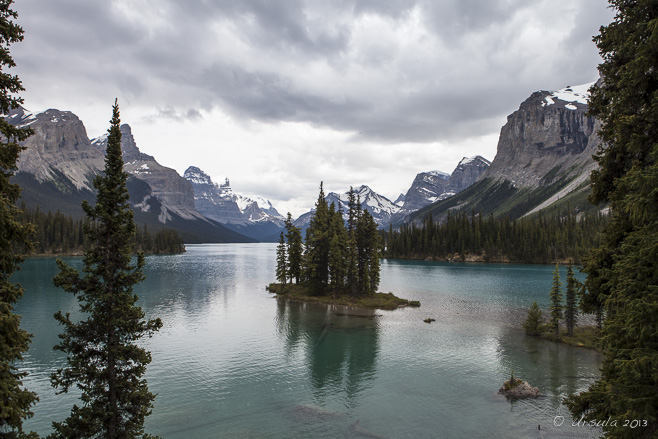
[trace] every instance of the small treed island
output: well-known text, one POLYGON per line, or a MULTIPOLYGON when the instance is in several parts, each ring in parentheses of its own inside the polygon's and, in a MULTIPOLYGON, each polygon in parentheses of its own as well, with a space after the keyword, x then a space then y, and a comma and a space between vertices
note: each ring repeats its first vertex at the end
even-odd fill
MULTIPOLYGON (((183 176, 139 150, 129 125, 121 123, 118 98, 114 100, 108 132, 92 139, 75 113, 53 109, 32 113, 23 107, 25 90, 10 49, 25 38, 12 0, 0 1, 0 439, 156 439, 162 431, 174 437, 434 437, 588 437, 658 439, 658 0, 608 0, 615 19, 592 38, 602 59, 597 82, 531 94, 508 118, 500 133, 495 160, 465 156, 450 175, 437 170, 418 173, 407 191, 392 201, 364 185, 326 194, 324 178, 314 208, 294 218, 290 212, 284 218, 266 198, 234 192, 227 176, 218 184, 198 166, 189 166, 183 176), (503 399, 531 398, 524 405, 503 399)), ((253 86, 249 104, 268 91, 284 96, 272 80, 236 70, 220 79, 253 86)), ((178 118, 178 108, 159 109, 158 118, 178 118)), ((196 108, 188 109, 185 124, 204 119, 196 108)), ((339 44, 326 35, 318 46, 339 44)), ((241 25, 261 24, 256 14, 241 25)), ((290 42, 300 29, 288 27, 290 42)), ((232 105, 247 105, 232 95, 232 105)), ((152 123, 155 116, 134 120, 152 123)))
POLYGON ((361 208, 361 203, 358 196, 351 187, 348 193, 346 220, 341 205, 327 204, 323 187, 321 182, 319 196, 303 241, 300 229, 294 225, 290 213, 285 224, 286 232, 281 231, 277 252, 276 275, 278 282, 269 285, 268 290, 278 296, 302 301, 385 309, 394 309, 400 306, 420 306, 419 302, 400 298, 391 293, 376 292, 380 282, 380 243, 377 225, 368 211, 361 208))

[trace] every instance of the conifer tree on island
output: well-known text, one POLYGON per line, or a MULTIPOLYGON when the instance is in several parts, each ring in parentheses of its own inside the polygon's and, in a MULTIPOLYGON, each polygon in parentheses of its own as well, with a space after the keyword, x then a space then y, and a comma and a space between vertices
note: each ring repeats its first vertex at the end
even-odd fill
POLYGON ((554 333, 555 340, 559 339, 559 322, 562 317, 563 312, 562 298, 561 285, 559 275, 559 266, 557 263, 555 269, 553 272, 553 284, 550 292, 551 310, 549 325, 549 330, 554 333))
POLYGON ((133 213, 130 209, 126 185, 127 175, 123 170, 119 109, 115 100, 107 145, 104 174, 96 177, 94 183, 97 193, 96 203, 93 207, 85 201, 82 206, 89 220, 85 230, 92 247, 85 252, 83 274, 58 259, 60 271, 54 279, 55 285, 75 295, 85 319, 75 323, 68 314, 58 312, 54 317, 65 327, 60 342, 54 349, 67 353, 68 365, 51 376, 52 385, 63 393, 75 386, 81 391, 82 406, 75 405, 66 421, 53 423, 55 431, 52 438, 151 438, 144 431, 144 419, 151 411, 155 396, 148 389, 144 374, 151 359, 150 353, 136 344, 143 336, 150 336, 162 326, 160 319, 146 320, 143 310, 136 305, 137 297, 133 292, 133 286, 143 280, 144 255, 140 251, 134 265, 131 261, 131 241, 135 231, 133 213))
POLYGON ((278 281, 284 285, 285 285, 289 270, 288 266, 288 262, 287 251, 283 230, 280 235, 279 245, 277 247, 277 265, 276 276, 278 281))
POLYGON ((305 242, 302 246, 300 230, 293 225, 290 213, 286 222, 288 244, 286 257, 286 248, 283 242, 283 232, 277 250, 277 280, 284 286, 283 272, 287 272, 290 279, 296 278, 298 284, 302 284, 310 296, 323 296, 331 294, 335 297, 346 294, 354 298, 370 296, 376 293, 380 279, 380 251, 379 234, 376 223, 369 212, 360 209, 358 199, 351 188, 348 197, 348 218, 346 227, 341 206, 336 208, 335 204, 327 205, 322 182, 316 208, 307 230, 305 242))
POLYGON ((570 263, 567 268, 567 274, 564 311, 565 325, 567 329, 567 336, 573 336, 575 327, 577 323, 577 286, 579 283, 574 276, 573 266, 570 263))
MULTIPOLYGON (((22 428, 23 421, 32 416, 31 407, 38 399, 36 394, 22 387, 22 380, 27 374, 16 369, 15 363, 21 360, 23 354, 27 351, 31 336, 24 330, 20 328, 20 316, 14 313, 13 308, 23 294, 21 286, 10 282, 11 274, 17 270, 22 259, 15 251, 19 249, 27 250, 31 248, 30 236, 33 230, 32 226, 20 223, 17 218, 19 211, 15 205, 20 195, 20 186, 9 182, 17 168, 17 159, 22 148, 18 143, 32 134, 32 130, 14 127, 0 116, 0 294, 0 436, 8 438, 31 438, 39 437, 34 433, 25 433, 22 428)), ((17 18, 17 13, 11 9, 12 0, 1 0, 0 5, 0 109, 3 117, 24 101, 12 95, 24 89, 18 77, 9 74, 3 70, 14 67, 15 63, 9 52, 9 45, 23 40, 23 29, 12 21, 17 18)))
POLYGON ((532 305, 528 311, 527 317, 523 324, 523 326, 527 335, 537 336, 541 334, 542 312, 539 307, 535 300, 532 305))
POLYGON ((592 174, 592 202, 609 204, 612 218, 603 235, 603 243, 584 265, 584 270, 588 275, 586 285, 589 295, 605 306, 601 343, 604 356, 600 379, 591 385, 587 391, 570 397, 565 401, 575 419, 589 421, 618 420, 602 427, 607 438, 658 438, 658 147, 658 0, 629 1, 609 0, 616 13, 614 21, 601 29, 595 40, 603 59, 599 69, 603 82, 591 88, 590 113, 601 120, 603 144, 596 157, 600 168, 592 174), (640 422, 636 428, 625 427, 624 420, 640 422))
POLYGON ((300 283, 302 276, 303 250, 303 243, 300 229, 293 224, 292 216, 289 212, 285 221, 286 235, 288 255, 288 273, 291 284, 294 280, 296 284, 300 283))

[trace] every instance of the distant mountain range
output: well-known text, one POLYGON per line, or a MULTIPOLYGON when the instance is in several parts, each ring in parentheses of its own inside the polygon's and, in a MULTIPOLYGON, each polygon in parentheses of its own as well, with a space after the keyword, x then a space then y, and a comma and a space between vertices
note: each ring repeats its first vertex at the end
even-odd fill
MULTIPOLYGON (((537 212, 569 208, 579 210, 592 209, 586 200, 589 189, 589 174, 596 165, 592 158, 600 143, 598 121, 586 115, 589 84, 555 91, 536 91, 511 115, 501 130, 496 157, 491 162, 480 156, 464 157, 450 175, 438 170, 418 173, 409 189, 393 202, 363 184, 354 188, 364 209, 368 210, 381 228, 397 227, 406 222, 420 220, 430 214, 439 219, 450 211, 465 210, 516 218, 537 212)), ((186 242, 247 242, 276 240, 285 220, 269 201, 259 197, 247 197, 233 192, 228 179, 218 184, 198 167, 190 166, 182 177, 173 169, 160 165, 154 157, 139 151, 129 125, 121 125, 125 169, 130 175, 128 186, 136 221, 155 229, 166 227, 178 229, 186 242)), ((57 210, 76 216, 82 216, 81 201, 95 199, 91 180, 104 168, 104 153, 107 143, 107 135, 90 140, 83 124, 74 113, 52 109, 37 114, 18 108, 5 117, 15 126, 31 126, 36 133, 24 142, 27 149, 21 153, 17 174, 12 179, 23 186, 22 199, 30 207, 39 206, 42 211, 57 210)), ((330 193, 326 196, 328 202, 347 210, 347 190, 344 194, 330 193)), ((307 228, 312 210, 296 218, 295 225, 307 228)))
POLYGON ((587 115, 588 90, 592 83, 578 86, 568 87, 558 91, 540 91, 534 93, 520 105, 519 109, 509 116, 500 133, 496 156, 488 169, 479 176, 477 182, 457 195, 424 207, 409 215, 407 221, 418 221, 430 214, 439 219, 450 211, 461 210, 472 211, 486 215, 507 216, 513 219, 541 211, 548 212, 568 209, 582 211, 597 208, 587 203, 587 196, 590 192, 589 179, 591 171, 597 166, 592 157, 596 153, 601 142, 597 132, 601 129, 599 121, 587 115))
MULTIPOLYGON (((368 211, 380 228, 385 228, 392 224, 397 226, 402 223, 407 215, 438 200, 443 200, 460 192, 474 183, 477 179, 489 166, 490 162, 479 155, 469 158, 463 158, 451 175, 441 171, 420 172, 415 178, 406 194, 401 194, 394 203, 384 196, 377 193, 367 186, 363 185, 353 188, 360 202, 361 208, 368 211)), ((328 193, 325 198, 329 204, 334 203, 337 209, 339 204, 342 205, 345 219, 347 218, 347 201, 348 190, 340 195, 333 192, 328 193)), ((300 216, 295 222, 295 225, 303 229, 307 228, 314 209, 300 216)))
POLYGON ((221 184, 214 183, 210 176, 197 167, 191 166, 184 172, 184 178, 191 183, 194 193, 194 201, 196 209, 205 216, 247 236, 263 241, 274 241, 283 227, 285 218, 275 209, 271 202, 260 197, 253 199, 233 192, 228 178, 221 184))
MULTIPOLYGON (((30 126, 35 133, 24 142, 26 149, 19 157, 18 171, 12 180, 22 185, 22 200, 29 207, 38 207, 43 211, 59 211, 77 217, 82 217, 81 201, 96 199, 91 180, 104 169, 104 151, 107 140, 105 136, 90 141, 83 124, 77 116, 70 112, 51 109, 41 113, 31 113, 20 107, 6 117, 14 126, 30 126)), ((194 192, 191 184, 174 170, 162 166, 152 157, 140 152, 135 144, 129 125, 122 125, 122 147, 126 170, 131 176, 127 184, 136 222, 147 225, 152 229, 173 228, 179 231, 186 242, 254 242, 253 238, 246 237, 200 214, 194 207, 194 192)))

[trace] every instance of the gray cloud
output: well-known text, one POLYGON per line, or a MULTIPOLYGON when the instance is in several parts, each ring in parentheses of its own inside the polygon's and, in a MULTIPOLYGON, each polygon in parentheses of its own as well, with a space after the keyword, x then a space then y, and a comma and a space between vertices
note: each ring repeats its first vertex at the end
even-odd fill
POLYGON ((178 117, 194 120, 201 110, 221 109, 238 118, 267 122, 290 121, 356 133, 353 139, 386 143, 438 141, 488 133, 528 95, 537 89, 595 80, 596 51, 589 39, 599 26, 609 20, 610 14, 597 0, 581 1, 465 0, 423 1, 381 0, 299 1, 234 0, 177 2, 170 0, 151 2, 69 0, 51 1, 25 0, 16 5, 27 39, 14 49, 28 93, 69 94, 68 100, 106 99, 105 93, 119 96, 158 118, 178 117), (569 15, 561 22, 549 21, 542 16, 548 7, 569 15), (557 25, 564 33, 558 42, 553 37, 557 25), (525 48, 536 43, 536 51, 525 48))

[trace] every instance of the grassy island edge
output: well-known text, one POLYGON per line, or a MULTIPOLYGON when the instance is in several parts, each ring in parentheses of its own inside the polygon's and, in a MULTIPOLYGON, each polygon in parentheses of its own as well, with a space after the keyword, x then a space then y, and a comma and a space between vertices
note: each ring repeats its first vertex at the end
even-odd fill
POLYGON ((361 297, 354 297, 349 294, 312 296, 308 294, 308 290, 304 285, 292 284, 270 283, 266 288, 270 293, 274 294, 278 297, 311 303, 317 303, 329 305, 339 305, 357 307, 371 309, 394 310, 401 307, 420 307, 420 302, 401 298, 396 296, 392 293, 377 292, 373 294, 361 297))

